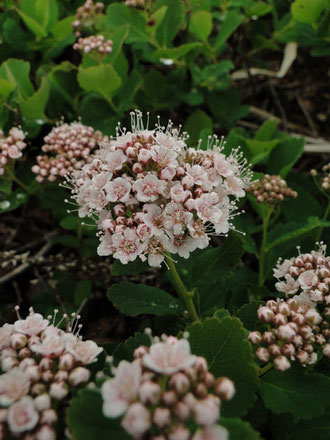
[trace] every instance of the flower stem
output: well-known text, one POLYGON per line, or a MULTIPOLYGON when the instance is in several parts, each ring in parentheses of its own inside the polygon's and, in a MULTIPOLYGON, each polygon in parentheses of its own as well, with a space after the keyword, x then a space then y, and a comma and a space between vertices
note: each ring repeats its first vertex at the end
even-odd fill
POLYGON ((262 240, 259 253, 259 268, 258 281, 258 285, 259 287, 263 285, 264 281, 264 261, 266 253, 267 234, 268 230, 269 223, 273 210, 270 208, 268 208, 265 218, 263 220, 262 231, 262 240))
POLYGON ((259 371, 258 376, 261 377, 264 375, 273 368, 273 364, 271 363, 269 363, 264 366, 264 367, 259 369, 259 371))
POLYGON ((24 184, 21 180, 17 178, 13 172, 8 168, 7 167, 7 172, 10 179, 11 180, 18 184, 25 192, 29 193, 29 189, 28 189, 27 185, 24 184))
POLYGON ((186 288, 180 276, 170 255, 171 254, 167 254, 165 258, 172 275, 176 289, 183 299, 187 308, 189 316, 192 321, 200 321, 197 313, 195 307, 193 300, 194 291, 189 292, 186 288))
MULTIPOLYGON (((328 217, 330 212, 330 199, 328 199, 328 202, 327 207, 324 213, 322 220, 326 221, 328 217)), ((316 240, 316 241, 320 241, 324 227, 325 226, 320 226, 320 227, 317 233, 316 240)))

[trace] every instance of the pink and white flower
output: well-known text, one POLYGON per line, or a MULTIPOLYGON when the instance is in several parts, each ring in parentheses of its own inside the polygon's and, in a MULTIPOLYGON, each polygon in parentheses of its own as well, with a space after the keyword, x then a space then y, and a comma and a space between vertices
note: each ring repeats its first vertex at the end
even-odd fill
POLYGON ((39 334, 48 326, 49 322, 46 318, 45 320, 42 315, 37 313, 33 313, 24 320, 17 320, 14 324, 14 330, 21 333, 25 334, 29 336, 34 336, 39 334))
POLYGON ((103 348, 98 346, 94 341, 89 340, 83 341, 78 339, 75 341, 71 340, 67 341, 66 346, 66 350, 73 355, 73 356, 77 361, 82 363, 83 365, 87 365, 96 361, 98 356, 103 350, 103 348))
POLYGON ((138 394, 138 390, 141 382, 141 378, 142 374, 140 365, 128 362, 124 360, 119 363, 119 364, 116 370, 115 378, 110 379, 103 383, 101 391, 103 399, 103 412, 105 416, 113 418, 117 417, 125 413, 129 407, 136 399, 138 394))
POLYGON ((13 331, 13 326, 9 324, 5 324, 1 327, 0 328, 0 350, 2 350, 5 348, 10 346, 10 337, 13 331))
POLYGON ((319 281, 318 277, 313 270, 307 270, 300 274, 297 281, 303 290, 309 290, 316 286, 317 285, 319 281))
POLYGON ((31 346, 31 350, 36 353, 46 357, 58 357, 63 353, 65 346, 65 344, 61 336, 54 334, 45 337, 40 344, 34 344, 31 346))
POLYGON ((215 425, 211 426, 208 426, 204 428, 197 431, 193 437, 192 440, 228 440, 229 438, 229 434, 227 430, 221 426, 215 425))
POLYGON ((114 253, 114 257, 120 260, 122 264, 126 264, 130 261, 134 261, 138 255, 142 252, 143 249, 138 236, 135 231, 130 229, 126 229, 123 233, 119 232, 112 235, 112 243, 115 249, 114 253))
POLYGON ((121 177, 117 177, 117 178, 107 183, 105 186, 107 200, 111 202, 125 202, 128 200, 130 193, 131 188, 131 184, 126 180, 121 177))
POLYGON ((166 185, 164 181, 159 180, 156 176, 152 174, 148 174, 148 175, 141 179, 137 179, 134 183, 132 187, 133 191, 135 191, 137 200, 144 202, 152 202, 156 200, 159 195, 164 191, 166 185))
POLYGON ((153 344, 150 349, 150 352, 143 357, 143 362, 146 367, 158 373, 169 375, 189 367, 193 365, 196 361, 196 356, 192 355, 190 351, 190 344, 186 339, 176 340, 174 344, 170 341, 161 342, 153 344))
POLYGON ((6 406, 10 405, 24 396, 28 393, 30 386, 30 381, 25 373, 16 368, 15 368, 10 371, 0 376, 0 405, 6 406))
POLYGON ((150 413, 144 405, 138 402, 131 405, 122 420, 121 424, 124 429, 135 438, 139 438, 149 430, 151 423, 151 417, 150 413))
POLYGON ((25 431, 29 431, 33 429, 37 424, 39 419, 39 415, 35 408, 33 399, 29 396, 25 396, 20 400, 11 405, 8 411, 8 422, 10 430, 15 434, 19 434, 25 431))

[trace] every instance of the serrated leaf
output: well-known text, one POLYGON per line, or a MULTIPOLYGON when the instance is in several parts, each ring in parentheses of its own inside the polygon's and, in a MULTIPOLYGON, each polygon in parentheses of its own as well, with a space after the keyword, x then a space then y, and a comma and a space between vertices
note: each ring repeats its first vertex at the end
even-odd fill
POLYGON ((144 17, 134 8, 128 8, 125 4, 121 3, 113 3, 108 7, 107 12, 107 24, 110 29, 114 29, 120 26, 129 25, 129 35, 127 39, 127 43, 142 42, 148 42, 150 38, 146 31, 146 21, 144 17))
POLYGON ((289 440, 329 440, 330 425, 330 421, 329 416, 327 411, 323 416, 313 419, 310 421, 301 421, 293 427, 295 429, 291 431, 293 437, 289 440))
POLYGON ((173 48, 161 49, 157 50, 154 52, 154 56, 158 58, 171 59, 177 59, 182 57, 190 52, 195 49, 202 46, 202 44, 198 42, 193 42, 195 43, 189 43, 173 48))
POLYGON ((157 288, 144 285, 127 282, 123 282, 113 285, 108 289, 107 296, 120 311, 125 314, 131 316, 137 316, 143 314, 150 314, 158 316, 175 315, 182 313, 182 308, 178 300, 163 290, 157 288))
POLYGON ((124 43, 127 39, 130 31, 130 25, 126 24, 115 29, 111 37, 113 44, 111 53, 106 57, 105 62, 114 65, 119 55, 122 51, 122 47, 124 43))
POLYGON ((96 390, 85 389, 80 390, 77 396, 72 399, 66 413, 66 421, 73 435, 75 440, 89 440, 93 438, 100 440, 107 440, 112 439, 125 440, 130 438, 126 432, 120 427, 119 420, 107 418, 103 415, 102 408, 103 400, 100 391, 96 390))
POLYGON ((288 413, 293 415, 296 421, 303 419, 309 419, 321 415, 329 405, 330 385, 330 378, 322 374, 304 371, 301 367, 291 368, 284 372, 273 370, 263 376, 260 390, 260 394, 266 407, 276 414, 288 413))
POLYGON ((220 423, 229 431, 229 436, 230 440, 259 440, 260 438, 259 434, 254 430, 248 422, 241 420, 237 418, 229 418, 221 417, 220 423))
POLYGON ((222 416, 234 417, 244 415, 250 407, 252 407, 256 399, 256 392, 258 388, 258 369, 253 356, 250 345, 247 340, 246 333, 241 323, 237 318, 229 317, 224 317, 220 320, 213 318, 208 318, 202 323, 195 323, 188 327, 189 337, 192 353, 203 356, 207 359, 208 363, 209 369, 215 377, 226 376, 234 381, 236 390, 236 394, 232 400, 223 404, 222 411, 222 416))
POLYGON ((5 61, 1 64, 0 71, 0 79, 4 79, 10 83, 13 89, 17 89, 18 94, 19 98, 23 100, 26 99, 33 94, 34 90, 33 86, 29 78, 30 67, 30 63, 26 61, 19 59, 14 59, 12 58, 5 61))
POLYGON ((137 92, 143 84, 143 79, 137 69, 134 69, 128 77, 125 82, 124 87, 122 87, 118 95, 119 105, 118 107, 119 111, 126 111, 134 106, 134 102, 135 96, 137 92))
POLYGON ((257 311, 262 301, 252 301, 252 302, 245 304, 235 312, 235 316, 240 319, 244 326, 247 330, 251 331, 255 330, 256 326, 258 322, 257 315, 257 311))
POLYGON ((212 30, 213 23, 212 22, 212 15, 210 12, 203 10, 196 10, 191 16, 189 29, 191 33, 195 35, 199 39, 206 41, 209 36, 212 30))
POLYGON ((114 361, 116 365, 122 360, 133 361, 134 357, 134 350, 142 345, 149 346, 151 342, 150 340, 150 336, 145 333, 136 333, 124 342, 120 343, 116 348, 113 353, 114 361))
POLYGON ((156 31, 156 37, 158 42, 163 48, 168 47, 178 32, 184 17, 184 6, 182 0, 161 0, 156 4, 159 6, 167 6, 168 8, 163 19, 162 20, 156 31))
POLYGON ((50 92, 50 88, 49 83, 46 77, 43 77, 41 84, 38 90, 31 96, 25 100, 21 102, 21 109, 23 114, 26 118, 33 119, 42 119, 46 120, 47 118, 44 113, 48 100, 50 92))
POLYGON ((117 90, 120 86, 122 81, 121 79, 113 67, 114 66, 108 65, 101 65, 80 69, 78 73, 78 81, 80 85, 85 91, 91 92, 95 92, 103 96, 107 100, 111 99, 113 92, 117 90))
POLYGON ((202 130, 206 129, 213 130, 213 123, 211 118, 202 110, 196 109, 188 118, 184 127, 185 131, 186 131, 190 134, 189 142, 192 144, 196 144, 200 138, 200 134, 202 130))
POLYGON ((227 238, 225 239, 223 244, 215 248, 205 250, 194 262, 192 270, 192 285, 197 286, 205 284, 210 284, 218 279, 222 279, 228 275, 234 267, 238 264, 243 253, 243 247, 241 237, 237 234, 232 234, 227 238))

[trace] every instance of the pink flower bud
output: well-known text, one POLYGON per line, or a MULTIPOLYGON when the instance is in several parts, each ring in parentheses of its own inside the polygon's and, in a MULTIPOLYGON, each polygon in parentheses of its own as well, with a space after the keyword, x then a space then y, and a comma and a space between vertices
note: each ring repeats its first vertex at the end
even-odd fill
POLYGON ((182 421, 187 419, 190 415, 190 410, 188 406, 182 402, 178 402, 175 407, 174 411, 176 416, 182 421))
POLYGON ((188 440, 190 437, 190 431, 186 428, 185 427, 178 425, 180 426, 177 426, 169 433, 168 438, 170 440, 188 440))
POLYGON ((163 180, 170 181, 175 177, 176 172, 175 168, 171 167, 167 167, 163 169, 162 169, 160 174, 160 178, 163 180))
POLYGON ((63 370, 59 370, 54 376, 54 381, 57 382, 63 382, 67 381, 68 377, 68 372, 63 370))
POLYGON ((259 308, 257 312, 258 318, 261 322, 271 322, 274 316, 274 312, 269 308, 264 306, 259 307, 259 308))
POLYGON ((44 410, 49 409, 51 406, 51 400, 49 394, 44 393, 39 395, 34 399, 34 403, 37 410, 40 412, 44 410))
POLYGON ((203 398, 202 399, 206 397, 208 393, 208 390, 205 384, 203 383, 197 383, 194 390, 195 395, 199 398, 203 398))
POLYGON ((47 425, 43 425, 36 433, 35 436, 35 440, 56 440, 56 434, 55 430, 51 427, 47 425))
POLYGON ((195 396, 191 393, 188 393, 184 396, 183 401, 191 410, 193 408, 196 402, 196 400, 195 396))
POLYGON ((309 355, 308 354, 306 351, 299 349, 296 354, 296 356, 295 356, 299 363, 304 365, 305 364, 308 362, 309 355))
POLYGON ((253 344, 255 345, 259 345, 261 342, 261 333, 258 331, 252 331, 254 332, 250 332, 248 336, 248 340, 253 344))
POLYGON ((274 313, 276 313, 278 308, 278 305, 276 301, 272 300, 268 300, 266 303, 266 307, 270 308, 274 313))
POLYGON ((19 333, 15 333, 10 336, 10 341, 11 345, 14 349, 18 350, 24 347, 27 343, 27 339, 26 335, 19 333))
POLYGON ((21 359, 27 358, 31 356, 31 350, 29 348, 25 347, 23 348, 21 348, 18 353, 18 357, 21 359))
POLYGON ((299 313, 293 313, 291 318, 294 323, 296 323, 300 328, 305 322, 305 318, 303 314, 299 313))
POLYGON ((174 374, 171 378, 169 382, 169 384, 178 394, 182 394, 187 392, 190 386, 190 382, 186 375, 182 373, 179 372, 174 374))
POLYGON ((80 385, 87 382, 89 379, 91 374, 89 370, 86 368, 82 367, 78 367, 71 371, 71 372, 68 379, 70 384, 74 386, 80 385))
POLYGON ((69 391, 67 384, 63 382, 55 382, 50 385, 50 390, 49 392, 51 397, 52 397, 55 399, 60 400, 67 396, 67 395, 69 391))
POLYGON ((286 357, 282 355, 280 356, 279 356, 275 359, 274 360, 274 366, 277 370, 282 371, 284 371, 290 368, 291 366, 290 362, 287 357, 286 357))
POLYGON ((157 407, 159 408, 156 408, 153 414, 153 423, 154 423, 160 428, 164 428, 164 427, 169 425, 171 421, 171 413, 169 409, 167 408, 157 407))
POLYGON ((316 309, 311 308, 306 311, 305 316, 306 322, 310 324, 318 324, 322 321, 322 317, 321 316, 316 310, 316 309))
POLYGON ((204 426, 215 424, 219 418, 219 403, 217 399, 213 395, 209 395, 209 396, 202 400, 197 401, 193 409, 194 416, 195 422, 199 424, 204 426))
MULTIPOLYGON (((4 423, 7 422, 8 412, 8 410, 3 408, 1 408, 0 411, 0 423, 4 423)), ((0 438, 2 438, 1 435, 0 438)))
POLYGON ((287 325, 281 325, 278 329, 277 331, 278 335, 279 338, 284 341, 292 341, 293 337, 297 334, 296 333, 289 324, 285 324, 287 325))
POLYGON ((34 359, 32 358, 24 358, 20 363, 19 368, 23 371, 25 371, 28 367, 36 365, 36 363, 34 359))
POLYGON ((226 401, 232 399, 235 393, 235 387, 233 382, 229 379, 225 377, 221 377, 216 380, 216 382, 215 389, 216 393, 220 398, 221 399, 226 401))
POLYGON ((121 426, 130 434, 134 437, 137 438, 141 437, 149 430, 150 426, 150 414, 146 407, 138 402, 130 405, 126 413, 121 422, 121 426))
POLYGON ((33 366, 29 366, 25 369, 25 373, 30 380, 34 382, 38 381, 40 379, 41 375, 40 371, 39 366, 35 365, 33 366))
POLYGON ((265 363, 269 361, 270 357, 270 355, 267 349, 263 347, 259 347, 256 351, 256 356, 260 361, 265 363))
POLYGON ((196 368, 198 373, 200 373, 208 371, 208 369, 207 362, 205 358, 201 356, 199 356, 196 358, 195 367, 196 368))
POLYGON ((173 391, 167 391, 163 393, 162 398, 163 401, 166 406, 170 406, 174 405, 177 401, 177 396, 175 392, 173 391))
POLYGON ((1 367, 4 372, 6 372, 12 369, 13 368, 18 365, 18 359, 15 357, 7 357, 1 360, 1 367))
POLYGON ((275 326, 279 326, 287 324, 287 319, 285 315, 280 314, 276 314, 273 319, 273 324, 274 322, 275 326))
POLYGON ((73 355, 70 353, 64 353, 59 359, 59 363, 58 365, 59 369, 66 371, 67 371, 71 370, 74 366, 75 362, 73 355))
POLYGON ((50 383, 53 379, 53 373, 49 370, 42 372, 42 380, 47 383, 50 383))
POLYGON ((323 352, 324 356, 329 357, 330 359, 330 344, 326 344, 323 348, 323 352))
POLYGON ((276 338, 273 332, 269 331, 265 331, 262 337, 262 341, 267 344, 269 345, 274 343, 276 340, 276 338))
POLYGON ((140 346, 134 350, 134 358, 141 358, 146 354, 149 352, 149 348, 145 346, 140 346))
POLYGON ((303 339, 307 341, 313 336, 313 332, 311 327, 307 325, 305 325, 300 328, 299 332, 303 339))
POLYGON ((279 313, 287 317, 290 316, 291 312, 291 309, 288 303, 283 302, 278 305, 278 313, 279 313))
POLYGON ((32 385, 31 389, 31 393, 33 396, 37 396, 44 393, 46 389, 45 385, 41 383, 37 383, 33 385, 32 385))
POLYGON ((41 415, 41 419, 40 421, 41 423, 45 423, 50 425, 56 423, 58 419, 57 415, 54 409, 49 408, 44 410, 41 415))
MULTIPOLYGON (((54 362, 53 361, 52 359, 48 358, 42 358, 39 364, 40 369, 43 371, 51 370, 54 362)), ((61 368, 60 366, 59 368, 61 368)))
POLYGON ((280 347, 276 344, 272 344, 268 347, 268 351, 271 356, 274 357, 281 355, 281 351, 280 347))
POLYGON ((293 344, 291 343, 286 343, 281 347, 281 351, 283 355, 289 358, 291 358, 295 353, 295 348, 293 344))

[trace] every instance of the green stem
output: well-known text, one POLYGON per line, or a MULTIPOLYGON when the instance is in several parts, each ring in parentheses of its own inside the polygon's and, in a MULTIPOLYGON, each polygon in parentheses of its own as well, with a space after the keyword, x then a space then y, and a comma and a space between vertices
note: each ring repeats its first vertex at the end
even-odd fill
POLYGON ((29 189, 28 189, 27 185, 24 184, 21 180, 16 177, 14 173, 13 174, 9 168, 7 168, 7 174, 9 175, 10 179, 11 180, 18 184, 25 192, 29 193, 29 189))
MULTIPOLYGON (((328 199, 328 202, 327 207, 325 211, 322 219, 325 221, 328 217, 330 212, 330 199, 328 199)), ((320 241, 323 232, 324 226, 321 226, 318 231, 316 238, 316 241, 320 241)))
POLYGON ((186 288, 178 272, 172 259, 170 254, 166 254, 166 261, 171 272, 174 282, 176 288, 178 292, 182 297, 184 301, 188 311, 189 316, 192 321, 200 321, 200 320, 196 311, 195 306, 193 301, 194 291, 189 292, 186 288))
POLYGON ((262 236, 262 240, 259 253, 259 266, 258 285, 259 287, 263 285, 264 281, 264 261, 266 253, 267 234, 268 230, 269 223, 273 210, 270 208, 268 208, 266 216, 263 220, 262 236))
POLYGON ((264 367, 259 369, 259 371, 258 376, 261 377, 264 375, 273 368, 273 364, 271 363, 269 363, 264 366, 264 367))

